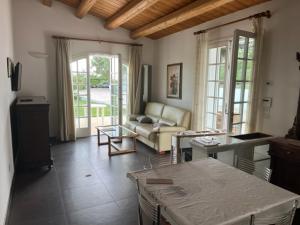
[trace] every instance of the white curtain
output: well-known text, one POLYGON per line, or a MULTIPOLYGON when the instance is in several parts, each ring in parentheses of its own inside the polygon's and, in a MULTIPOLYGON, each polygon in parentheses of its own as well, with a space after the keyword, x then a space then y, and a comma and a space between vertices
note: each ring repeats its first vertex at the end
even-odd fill
POLYGON ((141 109, 141 104, 142 96, 141 98, 142 92, 141 94, 142 84, 142 74, 141 76, 142 70, 142 47, 140 46, 131 46, 129 56, 129 88, 128 92, 129 96, 128 101, 129 99, 129 114, 139 114, 141 109))
POLYGON ((192 129, 198 131, 200 131, 204 129, 205 104, 206 82, 207 61, 208 41, 208 34, 206 33, 200 33, 197 37, 197 45, 196 68, 195 85, 194 96, 194 100, 192 118, 192 129))
POLYGON ((255 18, 252 20, 253 24, 253 28, 256 35, 255 54, 254 70, 253 77, 253 86, 251 99, 250 112, 249 127, 249 131, 252 132, 259 130, 259 126, 262 122, 262 115, 259 108, 260 108, 261 104, 262 94, 261 96, 263 85, 263 79, 264 79, 260 70, 260 66, 262 58, 261 55, 262 55, 263 41, 264 34, 263 25, 263 18, 261 17, 259 18, 255 18))
POLYGON ((58 110, 59 128, 59 136, 61 141, 72 141, 76 139, 74 118, 73 103, 72 84, 70 66, 70 56, 69 52, 70 48, 70 42, 65 39, 56 39, 56 61, 57 83, 58 110))

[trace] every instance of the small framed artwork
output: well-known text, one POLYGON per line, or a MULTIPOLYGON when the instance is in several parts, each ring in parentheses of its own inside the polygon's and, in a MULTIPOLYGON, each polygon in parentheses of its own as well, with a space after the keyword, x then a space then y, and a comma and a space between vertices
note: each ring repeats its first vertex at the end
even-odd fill
POLYGON ((182 98, 182 63, 178 63, 174 64, 171 64, 167 65, 167 98, 171 98, 180 99, 182 98))
POLYGON ((14 71, 14 65, 12 60, 8 57, 7 58, 7 71, 8 77, 11 77, 13 75, 14 71))

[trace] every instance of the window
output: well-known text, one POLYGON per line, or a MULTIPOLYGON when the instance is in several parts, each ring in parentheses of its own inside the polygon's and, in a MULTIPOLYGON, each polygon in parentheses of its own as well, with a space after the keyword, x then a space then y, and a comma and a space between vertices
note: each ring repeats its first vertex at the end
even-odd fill
POLYGON ((207 76, 207 80, 206 91, 207 89, 206 98, 205 123, 206 129, 223 129, 225 125, 225 92, 227 72, 227 61, 228 47, 224 45, 222 46, 209 48, 208 53, 208 63, 207 76))

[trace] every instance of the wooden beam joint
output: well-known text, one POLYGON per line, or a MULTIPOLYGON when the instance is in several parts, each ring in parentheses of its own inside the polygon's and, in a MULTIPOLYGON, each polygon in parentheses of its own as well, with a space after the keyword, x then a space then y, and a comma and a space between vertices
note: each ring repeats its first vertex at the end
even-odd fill
POLYGON ((202 15, 217 8, 221 7, 227 4, 234 2, 235 0, 197 0, 189 4, 184 7, 177 10, 148 24, 137 29, 131 32, 131 37, 134 39, 150 35, 159 31, 188 20, 195 17, 202 15))
POLYGON ((105 28, 108 29, 114 29, 120 26, 133 18, 147 9, 160 0, 132 0, 126 5, 118 11, 115 14, 108 18, 105 24, 105 28))
POLYGON ((89 12, 92 7, 96 4, 97 0, 81 0, 81 2, 77 10, 76 15, 78 18, 82 18, 89 12))
POLYGON ((50 7, 52 6, 52 0, 41 0, 42 4, 47 6, 50 7))

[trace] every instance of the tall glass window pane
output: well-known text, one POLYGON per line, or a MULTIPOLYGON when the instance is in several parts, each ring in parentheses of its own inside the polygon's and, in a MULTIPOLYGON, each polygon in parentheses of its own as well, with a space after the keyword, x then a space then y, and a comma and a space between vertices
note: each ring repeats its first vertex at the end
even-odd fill
POLYGON ((211 48, 207 51, 209 52, 208 57, 208 61, 207 82, 206 87, 207 91, 206 106, 206 110, 205 125, 207 129, 223 129, 224 123, 224 112, 223 108, 224 106, 225 84, 226 78, 227 46, 222 46, 220 47, 211 48))
POLYGON ((217 62, 217 48, 213 48, 209 49, 209 64, 216 64, 217 62))

